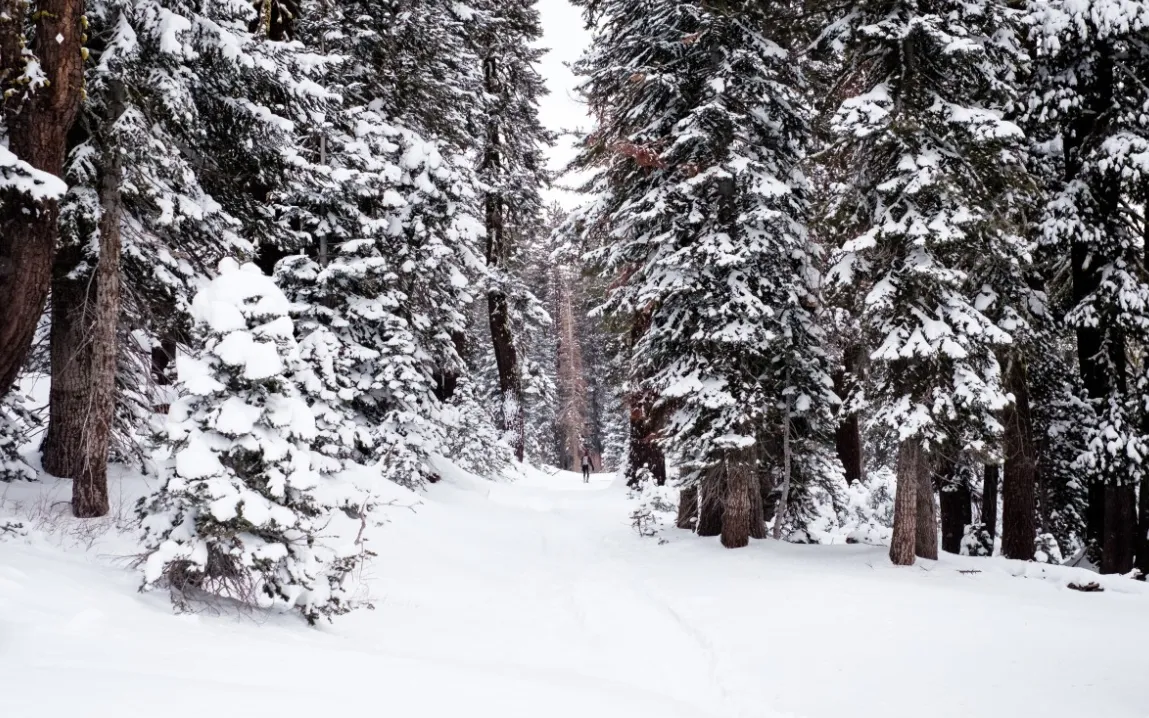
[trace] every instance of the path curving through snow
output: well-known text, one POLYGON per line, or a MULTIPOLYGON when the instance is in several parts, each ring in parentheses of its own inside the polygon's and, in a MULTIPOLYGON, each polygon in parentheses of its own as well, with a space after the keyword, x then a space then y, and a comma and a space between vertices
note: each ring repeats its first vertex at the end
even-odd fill
POLYGON ((373 536, 377 556, 367 577, 376 606, 316 631, 289 617, 172 616, 164 596, 135 594, 136 577, 99 552, 65 552, 47 542, 0 542, 0 716, 11 718, 162 716, 166 718, 401 715, 416 718, 625 718, 802 718, 960 716, 1145 718, 1149 713, 1143 682, 1149 662, 1149 597, 1143 584, 1107 577, 1105 593, 1083 594, 1064 587, 1075 570, 955 557, 906 569, 890 567, 880 546, 795 546, 765 540, 732 552, 713 541, 673 530, 663 546, 632 532, 625 487, 600 474, 584 485, 578 474, 526 470, 516 483, 496 483, 465 474, 443 462, 443 481, 427 490, 414 512, 396 509, 391 523, 373 536))

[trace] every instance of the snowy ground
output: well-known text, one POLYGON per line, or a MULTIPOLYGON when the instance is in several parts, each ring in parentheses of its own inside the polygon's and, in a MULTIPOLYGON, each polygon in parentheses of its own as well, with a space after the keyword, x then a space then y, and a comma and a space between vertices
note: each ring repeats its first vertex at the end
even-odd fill
POLYGON ((1079 593, 1065 587, 1085 571, 954 557, 908 569, 890 567, 883 548, 853 545, 801 546, 764 541, 737 552, 674 530, 665 545, 634 535, 625 490, 603 475, 584 486, 576 475, 528 471, 516 484, 492 483, 444 466, 444 481, 429 489, 414 512, 396 508, 392 522, 377 534, 370 586, 377 606, 313 630, 292 617, 172 614, 165 595, 138 595, 136 574, 122 567, 130 544, 115 534, 79 530, 52 501, 68 496, 66 485, 8 488, 7 503, 34 517, 32 536, 0 542, 0 715, 4 718, 106 717, 229 718, 274 716, 567 717, 813 718, 929 716, 1146 717, 1149 707, 1144 681, 1149 664, 1149 598, 1145 584, 1105 577, 1105 593, 1079 593))

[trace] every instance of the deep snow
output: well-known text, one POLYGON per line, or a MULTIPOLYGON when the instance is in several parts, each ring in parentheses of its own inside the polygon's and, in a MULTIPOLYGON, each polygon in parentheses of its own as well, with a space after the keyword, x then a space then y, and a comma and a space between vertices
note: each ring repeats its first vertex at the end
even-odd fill
MULTIPOLYGON (((1144 681, 1149 662, 1149 596, 1143 583, 1103 576, 1104 594, 1067 590, 1067 581, 1099 578, 1080 569, 1048 568, 995 559, 949 557, 910 568, 893 568, 880 546, 805 546, 762 541, 738 552, 672 529, 665 544, 638 537, 629 525, 626 490, 602 474, 585 486, 578 475, 525 470, 515 483, 485 481, 440 462, 444 479, 419 497, 394 487, 392 521, 371 536, 377 557, 365 579, 376 606, 314 630, 295 617, 210 612, 173 616, 165 594, 137 594, 138 574, 124 567, 132 543, 112 529, 96 536, 66 517, 67 482, 0 487, 10 512, 33 514, 30 536, 0 541, 0 717, 11 718, 163 716, 167 718, 264 716, 571 717, 812 718, 930 716, 1143 717, 1149 715, 1144 681)), ((144 488, 135 478, 117 485, 124 505, 144 488)))

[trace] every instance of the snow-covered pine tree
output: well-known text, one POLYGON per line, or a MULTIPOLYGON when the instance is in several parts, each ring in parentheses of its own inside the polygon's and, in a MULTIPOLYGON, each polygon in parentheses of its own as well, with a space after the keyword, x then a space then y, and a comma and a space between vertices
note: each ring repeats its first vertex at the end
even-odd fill
POLYGON ((628 360, 632 393, 649 392, 667 419, 663 444, 680 457, 686 483, 701 484, 702 504, 721 504, 723 545, 737 547, 766 534, 756 467, 767 449, 759 434, 781 435, 785 423, 805 422, 816 428, 835 402, 812 315, 817 299, 816 258, 805 228, 808 205, 806 181, 797 167, 809 137, 809 118, 797 65, 784 47, 785 9, 758 4, 710 3, 666 0, 639 4, 606 0, 593 4, 598 26, 591 51, 578 67, 588 77, 584 89, 598 124, 579 163, 601 169, 595 184, 603 197, 587 218, 609 239, 598 257, 621 281, 608 300, 608 309, 634 326, 628 360), (769 27, 777 33, 778 42, 764 34, 769 27))
POLYGON ((871 357, 871 381, 866 391, 873 421, 886 425, 899 436, 898 481, 892 560, 898 564, 912 564, 915 552, 936 554, 936 527, 930 460, 948 441, 961 441, 950 450, 978 452, 997 442, 1002 430, 998 413, 1008 404, 996 353, 1012 339, 993 317, 1009 293, 985 281, 1020 263, 1025 244, 1017 234, 1017 206, 1003 199, 1003 190, 1015 186, 1022 171, 1021 130, 1003 117, 1013 101, 1012 84, 1022 53, 1017 35, 1017 14, 997 0, 969 4, 944 1, 869 0, 843 9, 824 35, 843 56, 835 90, 842 99, 833 119, 835 178, 825 239, 840 248, 832 275, 841 299, 857 319, 871 357))
MULTIPOLYGON (((475 202, 473 175, 454 149, 400 123, 421 117, 408 103, 430 100, 435 88, 457 87, 445 77, 389 81, 397 68, 409 66, 402 53, 415 52, 423 58, 429 49, 404 44, 421 15, 395 11, 391 2, 367 1, 306 5, 297 28, 298 39, 338 59, 325 80, 341 90, 341 102, 329 108, 324 125, 304 148, 325 178, 318 188, 303 185, 290 199, 299 228, 312 240, 304 255, 281 260, 275 272, 296 306, 306 370, 303 385, 314 407, 321 407, 319 451, 339 460, 352 459, 380 464, 386 478, 413 487, 429 476, 426 455, 439 449, 445 428, 436 378, 445 371, 461 373, 463 364, 454 340, 464 331, 470 279, 482 270, 476 246, 481 227, 467 211, 475 202)), ((435 67, 452 65, 443 59, 435 67)), ((439 96, 434 103, 450 103, 439 96)))
POLYGON ((311 166, 296 152, 315 114, 331 97, 314 80, 326 62, 296 44, 277 42, 248 30, 256 11, 249 4, 100 0, 87 6, 90 61, 86 74, 87 101, 75 130, 68 168, 69 190, 62 227, 65 240, 58 256, 53 306, 56 317, 53 345, 58 361, 52 417, 45 445, 45 466, 65 476, 86 464, 63 438, 85 435, 76 424, 88 416, 71 405, 87 399, 91 368, 85 348, 108 343, 86 341, 92 327, 87 306, 98 256, 95 237, 113 192, 118 193, 120 221, 105 220, 121 230, 123 279, 115 419, 120 458, 129 455, 153 406, 165 404, 155 383, 166 381, 165 366, 190 330, 188 310, 193 292, 221 257, 251 253, 254 242, 282 247, 299 243, 282 202, 285 187, 316 186, 311 166), (118 163, 119 181, 108 179, 111 159, 118 163))
POLYGON ((545 219, 541 190, 548 180, 543 152, 554 140, 538 118, 538 102, 547 89, 535 66, 546 51, 537 45, 542 33, 536 3, 530 0, 484 0, 473 39, 483 75, 483 129, 478 149, 486 243, 488 321, 498 376, 497 419, 519 461, 524 460, 526 444, 526 398, 524 368, 511 304, 525 305, 526 317, 546 313, 516 271, 516 254, 524 254, 533 235, 540 233, 545 219))
POLYGON ((1088 475, 1087 532, 1093 558, 1103 573, 1126 573, 1133 567, 1139 532, 1143 537, 1149 529, 1149 501, 1138 529, 1136 486, 1149 489, 1144 463, 1149 406, 1145 399, 1145 368, 1128 360, 1143 355, 1149 333, 1149 286, 1145 278, 1145 206, 1149 176, 1145 155, 1149 147, 1149 49, 1144 40, 1149 28, 1149 2, 1098 0, 1084 3, 1044 0, 1028 5, 1036 58, 1030 117, 1033 136, 1047 152, 1046 199, 1041 225, 1041 241, 1059 256, 1058 268, 1070 279, 1073 304, 1064 321, 1076 333, 1078 366, 1089 411, 1077 419, 1088 424, 1086 447, 1079 460, 1079 469, 1088 475))
POLYGON ((291 376, 299 363, 287 298, 256 265, 221 261, 219 276, 197 293, 191 309, 202 341, 202 351, 176 359, 181 397, 171 406, 168 433, 174 444, 174 463, 161 489, 138 504, 147 546, 143 588, 168 587, 179 605, 204 593, 272 609, 299 609, 311 624, 321 617, 345 613, 354 607, 347 576, 365 556, 351 540, 336 535, 336 510, 364 511, 366 499, 348 485, 324 479, 313 469, 309 445, 316 433, 315 418, 291 376))

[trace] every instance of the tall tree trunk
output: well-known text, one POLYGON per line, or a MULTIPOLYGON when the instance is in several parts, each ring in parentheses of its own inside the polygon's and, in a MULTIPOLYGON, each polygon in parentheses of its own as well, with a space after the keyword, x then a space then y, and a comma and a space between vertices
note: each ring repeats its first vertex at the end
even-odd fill
POLYGON ((585 374, 583 356, 576 319, 574 289, 566 271, 556 267, 554 274, 554 281, 557 287, 555 308, 558 339, 556 366, 559 405, 556 420, 562 446, 560 453, 564 463, 568 462, 572 465, 580 454, 580 444, 588 421, 593 415, 588 404, 589 393, 585 374))
MULTIPOLYGON (((86 272, 80 270, 87 257, 83 247, 72 245, 62 249, 56 259, 52 292, 52 307, 50 416, 42 464, 51 474, 73 479, 73 513, 78 517, 104 516, 108 511, 107 463, 116 397, 117 324, 120 310, 121 199, 122 167, 117 140, 104 136, 101 141, 99 251, 95 268, 86 272)), ((123 85, 114 81, 104 130, 108 134, 123 110, 123 85)))
POLYGON ((915 560, 915 551, 917 538, 917 492, 921 480, 920 475, 927 472, 925 459, 920 440, 916 438, 903 440, 899 447, 897 463, 897 479, 893 530, 890 548, 890 559, 896 565, 912 565, 915 560))
POLYGON ((1145 479, 1141 483, 1139 490, 1139 510, 1138 531, 1136 555, 1136 567, 1145 576, 1149 576, 1149 479, 1145 479))
MULTIPOLYGON (((35 44, 31 49, 38 63, 38 72, 47 81, 26 95, 29 86, 17 82, 25 66, 24 26, 31 3, 14 0, 0 0, 0 85, 5 93, 4 109, 9 151, 34 168, 58 177, 62 176, 67 135, 77 117, 83 86, 81 45, 83 0, 41 0, 35 4, 35 44)), ((50 285, 60 207, 55 199, 35 200, 27 194, 8 190, 0 199, 0 383, 0 398, 7 394, 26 360, 50 285)))
POLYGON ((1137 501, 1135 485, 1131 484, 1105 486, 1104 513, 1104 531, 1102 547, 1102 560, 1100 573, 1128 574, 1134 568, 1135 549, 1137 542, 1137 501))
POLYGON ((1002 527, 1002 554, 1009 559, 1033 560, 1035 554, 1036 520, 1036 459, 1028 393, 1027 369, 1020 358, 1015 356, 1009 359, 1005 377, 1007 389, 1015 399, 1003 412, 1004 435, 1003 439, 1004 453, 1002 527))
POLYGON ((941 520, 942 550, 949 553, 960 554, 962 540, 965 534, 965 529, 970 521, 971 492, 968 484, 963 475, 958 474, 956 462, 951 459, 945 459, 940 477, 939 505, 941 520))
MULTIPOLYGON (((846 481, 849 485, 861 479, 863 474, 863 447, 859 417, 856 412, 840 415, 835 434, 835 443, 838 456, 844 468, 846 481)), ((835 392, 844 399, 849 389, 848 383, 851 377, 856 377, 861 373, 863 354, 860 346, 850 346, 843 352, 843 369, 834 375, 835 392)))
POLYGON ((787 403, 784 416, 782 436, 782 483, 778 501, 775 512, 773 531, 774 540, 781 540, 782 527, 788 505, 792 476, 791 446, 790 442, 791 434, 791 417, 789 404, 787 403))
MULTIPOLYGON (((488 126, 482 169, 488 174, 497 178, 488 192, 485 201, 487 238, 486 259, 495 283, 488 291, 489 323, 499 379, 500 395, 499 417, 501 430, 510 434, 516 459, 523 461, 525 454, 525 411, 523 386, 517 350, 514 341, 508 299, 502 285, 506 259, 508 255, 506 218, 507 206, 500 187, 505 151, 498 123, 493 121, 488 126)), ((494 51, 488 51, 484 61, 484 89, 489 95, 496 96, 501 92, 498 59, 494 51)))
POLYGON ((650 413, 650 404, 653 399, 644 393, 631 394, 629 417, 630 435, 628 459, 626 472, 627 476, 627 485, 633 488, 638 486, 640 476, 643 469, 649 469, 657 485, 665 485, 666 477, 665 457, 656 440, 656 432, 650 413))
POLYGON ((915 527, 916 531, 915 552, 918 557, 934 560, 938 559, 938 536, 937 507, 933 483, 933 476, 923 452, 921 469, 918 474, 919 481, 915 497, 917 513, 915 527))
POLYGON ((695 529, 698 535, 705 537, 717 536, 721 534, 724 522, 724 501, 725 483, 721 469, 712 469, 705 474, 699 484, 698 491, 698 516, 695 529))
POLYGON ((751 485, 751 538, 760 539, 766 539, 768 534, 766 522, 767 517, 764 493, 762 489, 762 461, 760 447, 755 447, 750 479, 751 485))
POLYGON ((726 548, 739 548, 748 545, 750 537, 755 534, 762 536, 765 532, 764 526, 754 526, 754 493, 759 494, 755 472, 754 453, 752 449, 728 451, 723 460, 723 468, 725 475, 725 494, 723 506, 721 541, 726 548))
POLYGON ((986 465, 984 470, 982 504, 982 522, 985 526, 992 540, 996 535, 998 500, 998 486, 1000 478, 1000 465, 986 465))

